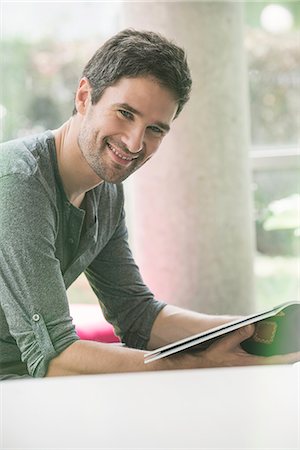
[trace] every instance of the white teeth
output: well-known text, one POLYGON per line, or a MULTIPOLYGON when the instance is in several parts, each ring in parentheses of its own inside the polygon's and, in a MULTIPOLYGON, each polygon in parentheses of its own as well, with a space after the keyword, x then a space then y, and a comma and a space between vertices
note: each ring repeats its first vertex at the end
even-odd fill
POLYGON ((111 144, 107 143, 108 146, 113 152, 114 153, 120 158, 127 161, 131 161, 135 158, 129 158, 128 156, 128 158, 120 154, 111 144))

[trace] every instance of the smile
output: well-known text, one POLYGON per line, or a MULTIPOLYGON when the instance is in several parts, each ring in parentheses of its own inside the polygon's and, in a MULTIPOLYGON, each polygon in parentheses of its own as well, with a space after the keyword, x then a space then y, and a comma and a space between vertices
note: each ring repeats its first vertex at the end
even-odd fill
POLYGON ((131 161, 137 158, 137 156, 132 157, 124 156, 124 154, 122 154, 117 150, 109 143, 107 141, 107 145, 111 151, 121 159, 125 161, 131 161))

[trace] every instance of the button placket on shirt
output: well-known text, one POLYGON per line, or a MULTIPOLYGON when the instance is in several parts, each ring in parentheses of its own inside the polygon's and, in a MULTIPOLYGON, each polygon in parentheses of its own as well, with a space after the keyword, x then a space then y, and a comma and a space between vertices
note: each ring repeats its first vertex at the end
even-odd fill
MULTIPOLYGON (((65 201, 66 210, 65 211, 66 224, 69 224, 71 211, 70 212, 71 206, 71 205, 69 201, 65 201)), ((74 238, 71 236, 70 235, 67 239, 68 244, 72 246, 74 245, 74 238)), ((73 231, 71 227, 70 233, 71 231, 71 235, 73 235, 73 231)))

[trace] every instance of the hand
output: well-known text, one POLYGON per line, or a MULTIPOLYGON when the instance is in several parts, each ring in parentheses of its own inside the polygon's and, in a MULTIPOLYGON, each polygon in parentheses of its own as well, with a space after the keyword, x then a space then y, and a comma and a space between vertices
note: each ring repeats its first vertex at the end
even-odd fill
POLYGON ((166 359, 172 359, 171 364, 177 367, 172 368, 198 368, 219 367, 240 366, 259 365, 282 364, 288 364, 300 361, 300 352, 292 353, 284 355, 279 355, 268 357, 257 356, 249 354, 240 347, 240 343, 253 335, 255 329, 255 325, 248 325, 233 332, 210 345, 206 350, 196 353, 179 353, 172 357, 166 359))

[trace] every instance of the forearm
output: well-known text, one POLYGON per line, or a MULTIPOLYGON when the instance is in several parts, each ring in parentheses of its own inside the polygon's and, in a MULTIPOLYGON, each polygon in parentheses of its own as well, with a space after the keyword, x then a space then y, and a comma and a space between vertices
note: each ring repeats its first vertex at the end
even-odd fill
MULTIPOLYGON (((174 368, 179 369, 181 364, 174 364, 175 361, 169 358, 153 362, 149 365, 144 363, 144 357, 145 351, 114 345, 90 341, 78 340, 72 344, 58 356, 50 362, 46 376, 53 376, 110 373, 133 372, 156 370, 165 370, 174 368)), ((230 320, 231 318, 227 316, 212 316, 188 311, 169 305, 167 305, 159 314, 156 319, 153 326, 148 347, 150 350, 161 346, 214 327, 230 320)), ((182 368, 186 368, 185 364, 182 368)))
POLYGON ((168 344, 184 338, 210 329, 235 319, 237 317, 222 315, 208 315, 182 309, 168 304, 158 315, 153 325, 150 338, 148 345, 148 349, 151 350, 168 344))
POLYGON ((169 369, 167 361, 158 361, 153 364, 149 365, 144 364, 144 351, 124 347, 116 345, 82 340, 78 340, 71 345, 49 363, 48 370, 46 376, 53 376, 93 374, 131 372, 159 370, 169 369))
MULTIPOLYGON (((265 357, 251 355, 241 350, 240 343, 251 336, 255 330, 253 326, 243 327, 213 344, 207 350, 193 354, 183 352, 157 360, 148 365, 144 363, 144 351, 108 344, 104 344, 96 342, 79 340, 75 342, 50 362, 46 376, 55 376, 111 373, 134 372, 179 369, 218 367, 251 365, 272 364, 289 364, 300 360, 300 352, 277 356, 265 357)), ((185 321, 183 313, 171 308, 163 315, 159 314, 153 328, 158 335, 153 334, 150 345, 157 343, 163 344, 167 341, 183 337, 181 333, 186 333, 188 328, 194 332, 200 332, 231 320, 229 316, 207 316, 203 315, 195 316, 187 314, 185 321), (165 322, 164 333, 157 330, 158 325, 165 322), (178 328, 171 333, 172 323, 178 328), (191 324, 186 328, 185 323, 191 324), (193 329, 194 325, 197 329, 193 329)))

